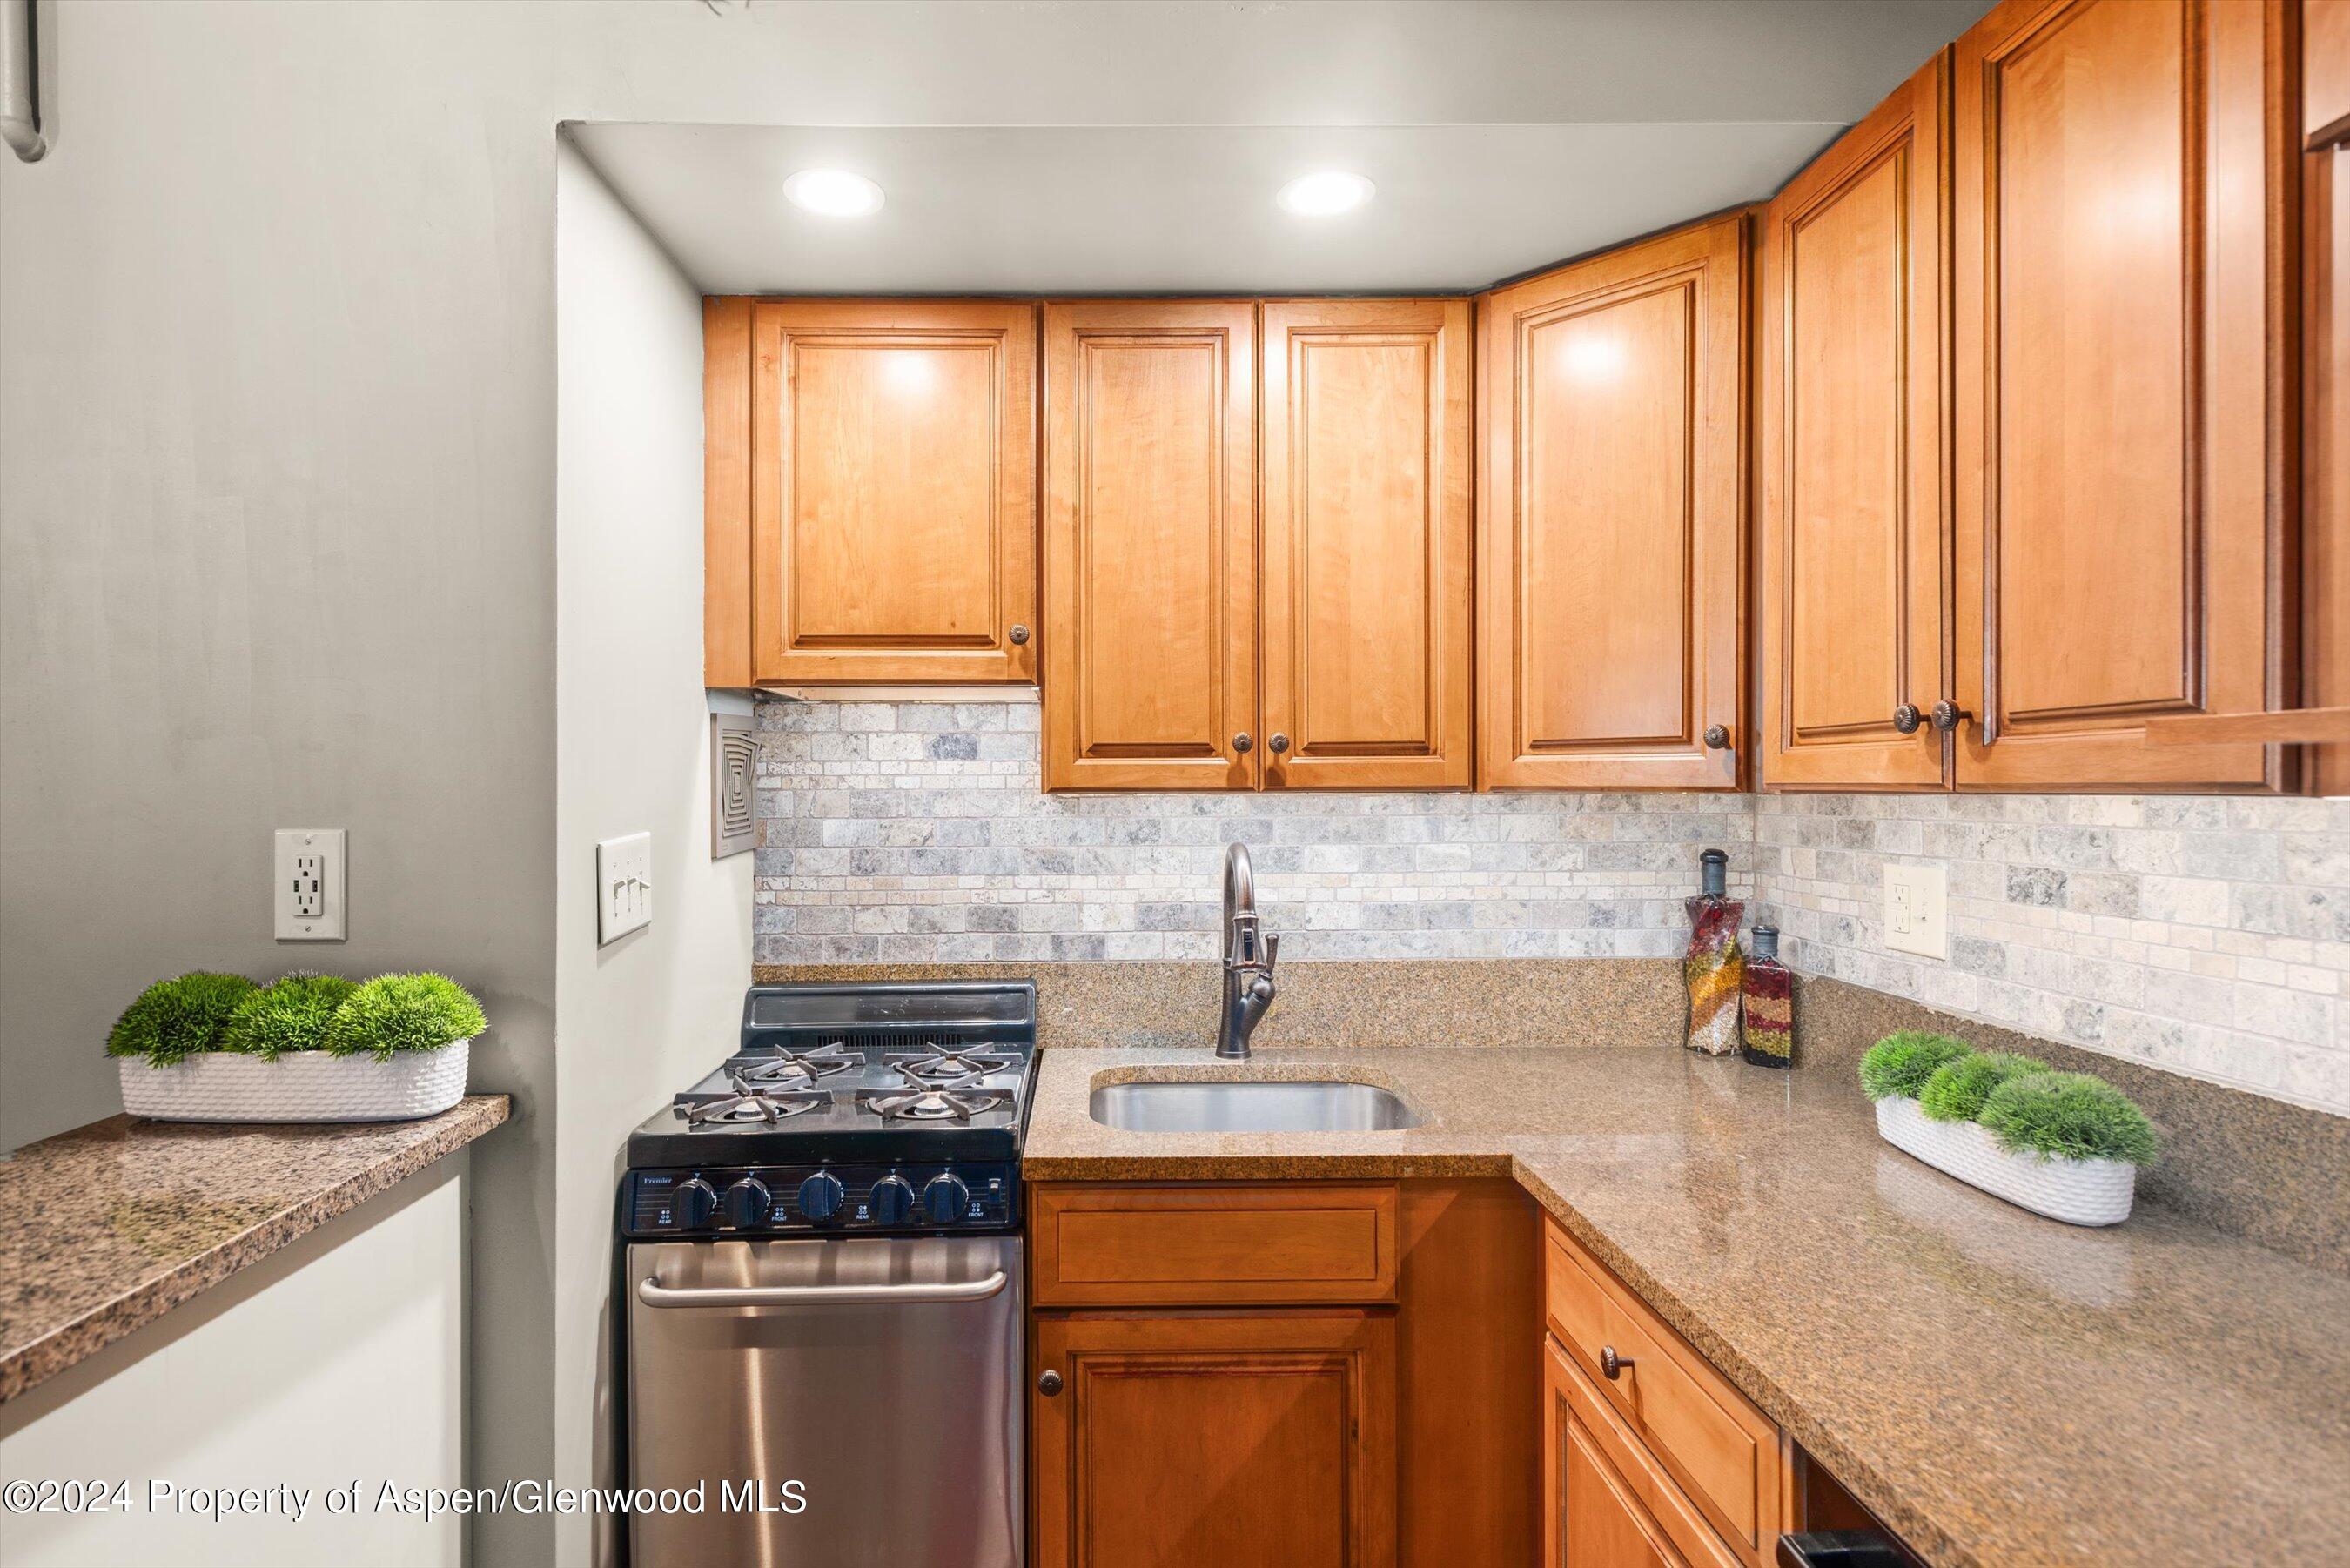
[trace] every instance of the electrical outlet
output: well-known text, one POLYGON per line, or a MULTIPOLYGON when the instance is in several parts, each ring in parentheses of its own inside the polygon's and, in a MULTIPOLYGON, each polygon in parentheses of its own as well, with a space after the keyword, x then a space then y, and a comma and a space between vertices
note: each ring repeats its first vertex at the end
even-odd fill
POLYGON ((275 936, 279 940, 346 940, 348 907, 346 832, 341 829, 293 829, 276 831, 273 859, 275 936))
POLYGON ((599 842, 597 846, 597 875, 598 907, 598 944, 603 946, 650 923, 652 911, 651 834, 640 833, 599 842))
POLYGON ((1883 874, 1885 902, 1884 929, 1887 948, 1947 961, 1946 867, 1939 864, 1886 864, 1883 874))

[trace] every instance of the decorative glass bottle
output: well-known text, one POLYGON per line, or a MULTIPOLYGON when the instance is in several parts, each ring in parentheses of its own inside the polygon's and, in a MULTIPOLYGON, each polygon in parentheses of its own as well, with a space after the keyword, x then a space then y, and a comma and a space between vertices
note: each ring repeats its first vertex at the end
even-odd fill
POLYGON ((1793 975, 1778 956, 1779 932, 1775 927, 1759 924, 1752 930, 1752 950, 1743 962, 1742 985, 1743 1010, 1742 1054, 1748 1063, 1783 1069, 1792 1066, 1793 1033, 1793 975))
POLYGON ((1701 853, 1701 891, 1684 904, 1693 926, 1683 970, 1690 998, 1686 1044, 1691 1049, 1720 1056, 1738 1050, 1742 960, 1736 939, 1744 904, 1726 898, 1726 853, 1709 848, 1701 853))

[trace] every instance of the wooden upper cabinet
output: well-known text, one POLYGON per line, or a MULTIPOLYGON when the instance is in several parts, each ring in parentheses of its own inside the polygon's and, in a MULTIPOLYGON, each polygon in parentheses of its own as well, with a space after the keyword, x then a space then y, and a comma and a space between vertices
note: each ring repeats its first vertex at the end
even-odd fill
POLYGON ((1735 789, 1742 705, 1743 463, 1743 215, 1721 219, 1623 248, 1492 293, 1481 299, 1484 466, 1478 499, 1480 785, 1486 787, 1735 789), (1705 732, 1718 725, 1723 747, 1709 747, 1705 732))
POLYGON ((1944 457, 1944 60, 1929 64, 1786 187, 1766 210, 1762 240, 1762 774, 1767 785, 1819 788, 1939 787, 1946 783, 1947 739, 1921 717, 1951 691, 1948 659, 1950 515, 1944 457))
POLYGON ((2262 711, 2282 683, 2282 570, 2291 315, 2285 286, 2286 135, 2300 115, 2275 99, 2287 75, 2271 65, 2284 29, 2277 4, 2158 0, 2006 0, 1953 46, 1957 659, 1960 705, 1976 716, 1960 729, 1956 777, 1962 789, 2251 787, 2279 783, 2280 751, 2253 744, 2147 746, 2142 726, 2152 716, 2262 711))
POLYGON ((1035 310, 1029 304, 995 302, 710 299, 705 307, 707 664, 712 683, 1029 681, 1035 678, 1035 310))
POLYGON ((1273 301, 1263 305, 1262 488, 1263 498, 1262 676, 1264 782, 1268 787, 1466 787, 1471 782, 1471 307, 1465 299, 1273 301))
POLYGON ((1256 744, 1255 306, 1251 302, 1083 301, 1045 306, 1044 785, 1048 789, 1208 789, 1253 786, 1263 750, 1256 744))
POLYGON ((1033 1544, 1035 1568, 1390 1568, 1397 1563, 1397 1321, 1390 1312, 1322 1310, 1315 1312, 1039 1315, 1033 1323, 1033 1370, 1059 1378, 1055 1393, 1031 1396, 1033 1544))

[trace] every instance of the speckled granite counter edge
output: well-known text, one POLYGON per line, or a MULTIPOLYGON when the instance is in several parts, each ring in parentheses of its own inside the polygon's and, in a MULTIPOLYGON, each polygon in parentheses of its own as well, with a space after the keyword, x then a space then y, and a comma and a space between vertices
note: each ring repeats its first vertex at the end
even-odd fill
POLYGON ((98 1306, 18 1345, 0 1349, 0 1404, 5 1404, 172 1311, 328 1222, 480 1138, 507 1120, 512 1107, 508 1096, 467 1096, 431 1135, 318 1191, 157 1276, 139 1282, 98 1306))

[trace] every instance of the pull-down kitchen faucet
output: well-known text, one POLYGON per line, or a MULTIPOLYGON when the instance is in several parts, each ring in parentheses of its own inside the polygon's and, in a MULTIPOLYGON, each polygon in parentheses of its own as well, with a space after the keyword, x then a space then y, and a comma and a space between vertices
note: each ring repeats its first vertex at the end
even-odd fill
POLYGON ((1222 994, 1216 1056, 1244 1060, 1250 1055, 1250 1036, 1276 995, 1274 975, 1279 937, 1261 933, 1253 898, 1253 875, 1249 854, 1243 844, 1228 845, 1223 863, 1222 908, 1220 933, 1222 943, 1222 994))

